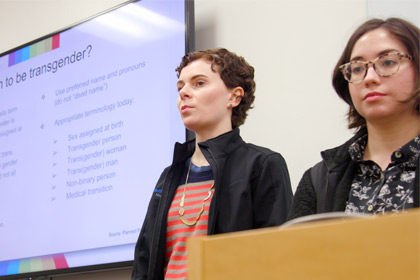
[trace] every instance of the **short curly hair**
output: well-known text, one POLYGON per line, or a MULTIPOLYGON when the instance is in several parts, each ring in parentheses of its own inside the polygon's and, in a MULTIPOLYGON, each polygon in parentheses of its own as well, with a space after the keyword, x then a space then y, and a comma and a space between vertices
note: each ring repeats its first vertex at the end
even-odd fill
MULTIPOLYGON (((370 19, 356 29, 348 41, 346 46, 333 71, 332 82, 334 88, 339 97, 343 99, 349 106, 348 117, 349 125, 347 126, 351 129, 354 128, 358 130, 366 125, 366 121, 357 111, 351 99, 348 83, 343 76, 339 67, 343 64, 349 62, 352 51, 358 40, 365 34, 370 31, 380 28, 387 30, 403 43, 407 50, 409 55, 413 58, 413 62, 415 65, 415 69, 419 69, 420 32, 418 27, 409 22, 399 18, 390 18, 385 20, 379 19, 370 19)), ((416 86, 412 98, 417 100, 415 105, 417 110, 419 110, 419 94, 420 90, 419 85, 419 80, 417 77, 416 86)))
POLYGON ((244 58, 233 53, 224 48, 215 48, 217 49, 198 51, 189 53, 184 56, 180 64, 176 69, 178 78, 182 70, 182 69, 192 62, 199 59, 204 59, 210 62, 212 71, 219 73, 221 78, 228 89, 232 89, 236 87, 242 87, 244 94, 239 105, 233 108, 231 122, 233 128, 238 127, 244 123, 247 116, 247 112, 252 106, 256 96, 254 95, 256 86, 254 79, 254 68, 246 62, 244 58))

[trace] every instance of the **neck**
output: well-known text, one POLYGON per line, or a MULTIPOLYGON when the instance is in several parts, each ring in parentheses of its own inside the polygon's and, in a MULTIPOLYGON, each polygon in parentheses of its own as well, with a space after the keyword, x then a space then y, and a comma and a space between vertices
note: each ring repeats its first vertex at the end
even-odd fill
POLYGON ((367 122, 368 140, 365 152, 363 158, 366 160, 371 160, 377 163, 383 170, 387 168, 391 160, 391 156, 394 151, 410 141, 420 133, 420 119, 416 117, 397 124, 384 123, 380 124, 369 122, 367 122))
POLYGON ((208 166, 210 165, 198 146, 198 142, 196 140, 196 148, 194 153, 192 156, 191 160, 194 165, 199 166, 208 166))

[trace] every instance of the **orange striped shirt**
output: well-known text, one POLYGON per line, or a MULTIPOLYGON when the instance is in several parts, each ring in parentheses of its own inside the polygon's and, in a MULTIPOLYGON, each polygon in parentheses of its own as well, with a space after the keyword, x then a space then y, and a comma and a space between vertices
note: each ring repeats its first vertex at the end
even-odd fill
MULTIPOLYGON (((170 207, 168 214, 166 241, 166 256, 165 279, 187 279, 187 266, 186 241, 189 237, 196 236, 202 236, 207 235, 208 225, 208 216, 210 205, 214 190, 213 187, 214 180, 207 180, 205 181, 196 182, 185 184, 181 184, 178 188, 170 207), (204 199, 211 194, 209 198, 204 201, 204 210, 200 217, 195 225, 189 226, 183 223, 179 212, 180 208, 180 204, 184 191, 185 186, 184 211, 183 217, 190 222, 194 221, 199 214, 202 207, 204 199)), ((194 174, 190 172, 190 177, 193 181, 194 174)), ((211 178, 213 176, 210 171, 211 178)))

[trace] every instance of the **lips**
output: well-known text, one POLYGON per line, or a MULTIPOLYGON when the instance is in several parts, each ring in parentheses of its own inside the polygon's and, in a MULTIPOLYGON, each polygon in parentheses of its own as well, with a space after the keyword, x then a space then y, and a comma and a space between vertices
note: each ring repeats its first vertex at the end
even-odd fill
POLYGON ((193 107, 187 106, 189 105, 185 105, 181 107, 181 112, 184 112, 189 109, 193 107))
POLYGON ((376 101, 384 97, 385 96, 387 95, 382 93, 376 92, 371 92, 367 94, 364 98, 365 101, 371 102, 376 101))

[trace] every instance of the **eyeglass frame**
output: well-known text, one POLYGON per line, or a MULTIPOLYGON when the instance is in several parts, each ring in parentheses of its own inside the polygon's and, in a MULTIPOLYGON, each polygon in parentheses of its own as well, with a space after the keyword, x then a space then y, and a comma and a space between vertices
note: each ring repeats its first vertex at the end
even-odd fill
POLYGON ((399 71, 401 63, 401 58, 406 58, 410 60, 414 60, 413 59, 410 55, 400 52, 388 52, 390 53, 383 54, 372 60, 366 61, 359 61, 357 60, 346 63, 339 66, 339 69, 343 75, 346 81, 350 83, 357 83, 361 82, 365 79, 370 65, 373 65, 373 67, 375 71, 379 76, 384 77, 389 77, 395 75, 399 71), (386 56, 390 55, 394 55, 394 54, 398 55, 399 59, 398 69, 393 74, 387 75, 383 75, 376 70, 375 64, 378 60, 386 56), (366 65, 364 66, 368 65, 365 68, 365 72, 362 79, 354 82, 349 81, 349 80, 346 76, 345 72, 347 67, 355 63, 360 63, 366 65))

